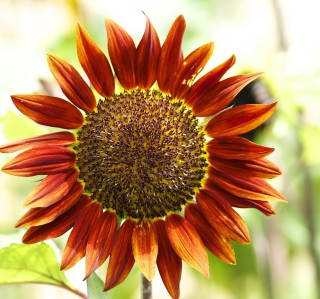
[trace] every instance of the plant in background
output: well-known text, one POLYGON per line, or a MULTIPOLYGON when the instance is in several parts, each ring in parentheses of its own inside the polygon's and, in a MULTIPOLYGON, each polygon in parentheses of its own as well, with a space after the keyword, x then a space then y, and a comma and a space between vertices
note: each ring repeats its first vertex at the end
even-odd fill
MULTIPOLYGON (((230 239, 247 245, 251 240, 245 222, 233 208, 255 208, 267 215, 273 215, 274 211, 268 201, 286 200, 263 179, 275 177, 282 172, 266 158, 274 149, 258 145, 239 136, 254 129, 267 120, 275 110, 276 103, 260 105, 248 104, 230 108, 230 104, 241 89, 261 73, 234 76, 223 80, 221 78, 235 62, 234 56, 201 77, 195 80, 213 53, 213 43, 204 44, 184 58, 181 46, 186 24, 183 16, 178 16, 161 47, 156 31, 147 17, 145 33, 137 47, 128 33, 113 21, 106 19, 109 61, 82 26, 77 27, 77 51, 79 60, 93 87, 88 86, 72 65, 53 55, 48 55, 49 67, 68 100, 46 95, 12 95, 12 101, 21 112, 39 124, 65 130, 22 140, 1 146, 0 152, 7 153, 24 150, 1 168, 6 173, 24 177, 46 175, 25 200, 24 205, 31 209, 17 222, 16 227, 29 227, 23 238, 24 243, 31 244, 60 236, 72 229, 63 253, 61 270, 69 269, 85 256, 85 279, 89 276, 109 258, 104 290, 108 290, 123 282, 136 262, 143 275, 146 290, 154 275, 157 266, 163 282, 172 298, 180 298, 179 287, 183 260, 209 278, 209 267, 206 248, 223 261, 234 265, 235 257, 230 239)), ((152 295, 146 291, 145 299, 152 295)))

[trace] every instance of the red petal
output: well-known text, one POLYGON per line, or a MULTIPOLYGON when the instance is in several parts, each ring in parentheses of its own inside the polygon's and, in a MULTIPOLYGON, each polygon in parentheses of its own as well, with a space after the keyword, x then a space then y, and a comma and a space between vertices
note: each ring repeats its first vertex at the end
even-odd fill
POLYGON ((14 95, 10 97, 18 110, 31 119, 37 123, 48 126, 57 127, 67 129, 76 129, 80 128, 83 124, 84 120, 83 116, 79 110, 74 106, 68 102, 56 97, 49 96, 45 95, 14 95))
POLYGON ((201 95, 195 102, 192 109, 194 114, 199 117, 204 117, 213 115, 221 111, 227 107, 233 100, 238 93, 249 83, 262 74, 257 72, 256 74, 252 74, 240 75, 228 78, 214 85, 201 95))
POLYGON ((182 48, 181 46, 184 33, 186 27, 186 23, 184 18, 181 14, 174 22, 161 49, 158 60, 157 67, 157 79, 159 87, 162 92, 169 93, 172 80, 178 67, 182 62, 183 59, 182 48))
POLYGON ((250 243, 250 239, 248 230, 246 224, 240 216, 222 196, 213 190, 208 191, 201 189, 196 195, 196 199, 201 209, 202 213, 211 226, 221 234, 227 237, 240 243, 246 244, 250 243))
POLYGON ((225 197, 228 202, 234 207, 241 208, 253 208, 257 209, 267 216, 272 216, 276 214, 273 208, 268 201, 260 201, 247 199, 234 196, 230 194, 229 193, 229 198, 225 197))
POLYGON ((105 23, 106 25, 108 40, 108 50, 113 67, 117 77, 122 86, 127 90, 131 90, 137 86, 135 74, 136 48, 132 39, 130 35, 121 27, 110 19, 106 19, 105 23))
POLYGON ((119 230, 113 250, 110 256, 105 285, 104 292, 120 284, 127 276, 130 272, 134 264, 134 257, 132 251, 132 236, 134 228, 136 225, 137 221, 129 217, 121 226, 119 230))
POLYGON ((219 82, 219 81, 224 74, 234 65, 235 61, 235 57, 233 54, 229 59, 206 74, 194 83, 189 92, 186 96, 185 101, 186 104, 192 107, 195 101, 205 92, 212 86, 219 82))
POLYGON ((234 251, 232 246, 229 240, 225 236, 221 234, 212 227, 203 216, 200 210, 196 204, 188 203, 185 209, 185 216, 188 221, 195 227, 201 238, 204 244, 208 249, 211 252, 215 255, 220 259, 227 263, 232 264, 236 263, 234 251))
POLYGON ((171 245, 166 232, 164 220, 160 219, 155 219, 154 224, 158 239, 158 243, 159 249, 157 259, 157 266, 163 282, 167 290, 172 298, 176 299, 180 298, 180 289, 179 287, 181 278, 182 270, 182 262, 180 257, 176 254, 171 245))
POLYGON ((79 74, 74 67, 62 59, 56 56, 48 54, 47 58, 49 67, 52 73, 58 82, 63 92, 70 101, 75 105, 88 113, 92 112, 96 105, 96 101, 94 95, 89 87, 79 74))
POLYGON ((76 156, 74 152, 66 148, 58 146, 49 146, 43 145, 32 148, 21 153, 14 158, 2 167, 2 171, 8 174, 27 177, 29 176, 54 174, 61 172, 66 171, 73 167, 76 161, 76 156))
POLYGON ((42 145, 52 145, 67 146, 72 145, 74 144, 76 140, 75 135, 69 132, 54 132, 56 133, 51 133, 34 137, 28 138, 13 142, 0 146, 0 152, 3 153, 10 153, 18 151, 26 148, 31 147, 42 145))
POLYGON ((65 270, 69 269, 75 265, 85 254, 86 250, 87 242, 91 229, 96 219, 100 217, 102 213, 102 208, 99 202, 92 202, 86 206, 79 215, 70 234, 66 245, 64 249, 60 269, 65 270))
POLYGON ((211 180, 222 189, 234 195, 241 197, 255 200, 272 201, 277 201, 279 200, 286 201, 284 197, 270 185, 266 182, 260 179, 242 179, 238 177, 226 174, 209 167, 208 175, 211 180))
POLYGON ((148 17, 146 17, 147 22, 144 34, 137 48, 137 54, 135 67, 136 73, 137 84, 140 88, 144 89, 148 89, 152 86, 156 79, 156 70, 158 57, 160 50, 160 42, 156 31, 150 22, 148 17))
POLYGON ((207 253, 200 237, 194 227, 185 219, 178 214, 172 213, 167 216, 165 222, 166 226, 166 230, 171 244, 176 253, 180 256, 180 258, 204 275, 207 279, 209 276, 209 265, 207 253))
POLYGON ((250 178, 255 177, 266 178, 270 179, 275 177, 281 174, 280 169, 274 164, 268 160, 264 158, 249 160, 241 160, 223 159, 212 156, 214 155, 209 155, 209 161, 212 166, 216 169, 222 172, 233 175, 237 176, 241 176, 243 178, 250 178))
POLYGON ((84 279, 87 279, 91 273, 101 266, 110 254, 113 248, 116 239, 117 231, 117 227, 118 223, 116 214, 112 211, 106 210, 95 223, 88 239, 86 250, 86 258, 85 271, 86 275, 84 279))
POLYGON ((225 136, 232 136, 236 135, 243 134, 254 129, 266 121, 273 113, 276 107, 277 103, 270 104, 264 104, 258 105, 254 104, 250 104, 238 106, 228 109, 222 112, 216 116, 206 125, 205 130, 208 135, 213 138, 225 136))
POLYGON ((151 281, 155 274, 155 267, 158 251, 158 244, 156 232, 154 227, 152 221, 148 219, 144 219, 139 221, 133 231, 132 240, 132 244, 133 254, 136 262, 140 270, 145 277, 150 281, 151 281))
POLYGON ((77 181, 72 188, 66 196, 58 202, 54 204, 47 207, 41 208, 32 208, 22 217, 19 220, 14 227, 37 226, 42 225, 51 222, 64 213, 73 207, 79 199, 82 193, 83 189, 83 185, 77 181))
POLYGON ((242 137, 238 136, 233 136, 231 137, 225 137, 215 138, 209 141, 206 145, 206 150, 209 154, 225 159, 249 160, 261 158, 271 154, 274 150, 273 148, 265 147, 254 143, 242 137))
POLYGON ((39 226, 34 226, 29 228, 24 235, 22 240, 24 244, 32 244, 40 242, 49 239, 55 238, 60 236, 67 232, 74 224, 78 216, 84 208, 86 206, 92 201, 87 195, 82 195, 76 204, 70 209, 63 214, 58 217, 53 221, 49 223, 39 226))
POLYGON ((181 99, 185 98, 186 95, 190 88, 193 84, 196 77, 202 70, 212 55, 214 47, 214 43, 209 43, 202 46, 195 50, 187 56, 179 67, 178 66, 177 72, 174 76, 174 80, 171 85, 170 90, 172 97, 181 99))
POLYGON ((231 206, 239 208, 255 208, 259 210, 267 216, 270 216, 275 214, 275 212, 271 205, 267 201, 253 200, 242 198, 231 194, 215 185, 211 180, 207 179, 206 178, 204 185, 204 189, 207 189, 210 193, 210 190, 214 190, 217 192, 229 202, 231 206))
POLYGON ((72 188, 78 177, 78 171, 75 169, 71 169, 66 172, 56 174, 52 175, 49 175, 40 182, 32 191, 24 202, 24 206, 29 208, 42 207, 46 207, 51 205, 61 200, 70 190, 72 188))
POLYGON ((110 97, 114 94, 115 84, 112 71, 108 61, 105 55, 92 39, 83 27, 79 24, 77 28, 77 51, 79 60, 91 83, 96 90, 99 94, 106 98, 110 97))

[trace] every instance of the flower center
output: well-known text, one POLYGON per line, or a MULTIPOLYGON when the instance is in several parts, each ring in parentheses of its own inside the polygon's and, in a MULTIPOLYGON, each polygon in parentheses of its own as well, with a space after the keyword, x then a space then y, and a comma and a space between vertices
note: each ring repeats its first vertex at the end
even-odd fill
POLYGON ((87 115, 85 124, 78 133, 78 143, 75 149, 77 153, 77 165, 80 171, 79 178, 85 182, 85 191, 91 195, 92 199, 101 203, 104 208, 113 208, 119 217, 148 218, 164 217, 169 211, 178 211, 187 201, 192 199, 196 188, 201 187, 201 180, 205 177, 207 166, 204 148, 205 141, 203 132, 191 110, 180 101, 174 100, 169 96, 164 96, 161 92, 137 89, 129 93, 127 92, 100 101, 95 111, 87 115))

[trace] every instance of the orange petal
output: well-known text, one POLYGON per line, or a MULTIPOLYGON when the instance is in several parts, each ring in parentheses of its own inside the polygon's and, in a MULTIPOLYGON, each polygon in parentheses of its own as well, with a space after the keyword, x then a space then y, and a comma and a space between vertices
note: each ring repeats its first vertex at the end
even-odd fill
POLYGON ((77 129, 81 127, 84 120, 83 116, 79 110, 74 106, 68 102, 56 97, 49 96, 45 95, 22 95, 15 95, 11 96, 12 101, 18 109, 22 113, 37 123, 48 126, 57 127, 67 129, 77 129))
POLYGON ((229 202, 231 206, 239 208, 255 208, 259 210, 267 216, 275 215, 275 212, 271 205, 267 201, 253 200, 248 199, 239 197, 231 194, 215 185, 210 179, 206 179, 204 185, 204 189, 207 189, 210 193, 210 190, 214 190, 217 192, 229 202))
POLYGON ((144 34, 137 48, 137 54, 135 68, 137 83, 138 86, 143 89, 147 89, 152 86, 156 79, 156 70, 158 57, 160 50, 160 42, 156 31, 149 20, 149 19, 146 15, 146 26, 144 34))
POLYGON ((267 216, 272 216, 276 214, 275 210, 273 208, 268 201, 260 201, 247 199, 234 196, 230 194, 228 198, 226 198, 229 203, 234 207, 241 208, 253 208, 257 209, 267 216))
POLYGON ((176 253, 180 256, 180 258, 204 275, 207 279, 209 276, 209 265, 207 253, 200 237, 194 227, 185 219, 179 215, 174 213, 170 213, 172 214, 167 215, 165 222, 166 226, 166 230, 171 244, 176 253))
POLYGON ((190 88, 193 84, 196 77, 202 70, 212 55, 214 47, 214 45, 212 42, 204 45, 195 50, 187 56, 178 68, 177 73, 173 76, 175 78, 170 87, 170 92, 172 97, 180 99, 186 98, 185 97, 190 88))
POLYGON ((184 33, 186 27, 186 23, 184 18, 181 14, 174 22, 161 49, 158 60, 157 67, 157 79, 159 87, 162 92, 169 93, 172 80, 178 67, 182 62, 183 58, 182 49, 182 41, 184 33))
POLYGON ((195 101, 206 91, 211 87, 217 83, 218 83, 221 78, 234 64, 236 59, 234 55, 232 55, 229 59, 220 65, 213 69, 198 80, 192 86, 190 90, 186 96, 185 101, 186 104, 192 107, 195 101))
POLYGON ((81 196, 77 203, 70 209, 64 213, 51 222, 43 225, 30 227, 24 235, 22 240, 24 244, 32 244, 40 242, 48 239, 52 239, 60 236, 67 232, 74 224, 78 216, 81 212, 92 200, 86 195, 81 195, 81 196))
POLYGON ((134 257, 137 264, 140 270, 145 277, 150 281, 151 281, 155 274, 155 267, 158 251, 158 244, 156 232, 152 221, 148 219, 144 219, 139 221, 135 227, 133 231, 132 240, 132 248, 134 257))
POLYGON ((102 208, 99 202, 92 202, 86 206, 79 215, 69 236, 68 240, 64 249, 60 269, 65 270, 69 269, 75 265, 85 254, 86 250, 87 242, 91 229, 96 219, 100 217, 102 213, 102 208))
POLYGON ((76 156, 74 152, 66 148, 58 146, 49 146, 43 145, 32 148, 21 153, 14 158, 2 167, 2 171, 8 174, 27 177, 32 176, 44 174, 43 175, 53 174, 65 171, 73 167, 76 161, 76 156))
POLYGON ((132 251, 132 236, 134 228, 136 225, 137 221, 129 217, 120 227, 116 240, 114 247, 111 253, 108 267, 106 279, 104 291, 106 291, 120 284, 127 276, 130 272, 134 264, 134 257, 132 251))
POLYGON ((274 164, 268 160, 264 158, 249 160, 221 159, 214 156, 210 154, 208 159, 211 165, 216 169, 222 172, 236 176, 241 176, 241 178, 250 178, 255 177, 266 178, 270 179, 275 177, 281 174, 280 169, 274 164))
POLYGON ((75 105, 88 113, 92 112, 96 105, 96 101, 94 95, 89 87, 74 67, 67 62, 60 58, 56 56, 48 54, 47 58, 49 67, 52 73, 60 85, 61 89, 68 99, 75 105))
POLYGON ((78 171, 75 169, 71 169, 65 172, 51 175, 49 175, 40 182, 32 191, 24 202, 24 206, 29 208, 42 207, 46 207, 51 205, 61 200, 70 190, 72 188, 78 177, 78 171))
POLYGON ((17 141, 13 142, 0 146, 0 152, 3 153, 10 153, 18 151, 26 148, 31 147, 42 145, 52 145, 67 146, 72 145, 74 144, 76 140, 75 135, 69 132, 63 131, 65 132, 56 132, 38 136, 24 139, 17 141))
POLYGON ((274 150, 273 148, 265 147, 254 143, 242 137, 238 136, 234 136, 230 137, 223 137, 215 138, 206 143, 206 151, 210 154, 220 158, 227 159, 248 160, 261 158, 271 154, 274 150))
POLYGON ((77 181, 72 188, 66 196, 62 199, 56 203, 47 207, 41 208, 32 208, 22 217, 19 220, 14 227, 37 226, 42 225, 51 222, 64 213, 73 207, 79 199, 82 193, 83 189, 83 185, 77 181))
POLYGON ((234 176, 220 172, 209 166, 208 174, 210 179, 218 186, 222 189, 230 193, 240 197, 256 200, 271 201, 287 201, 284 197, 268 183, 261 179, 244 179, 234 176))
POLYGON ((261 75, 261 73, 252 74, 240 75, 228 78, 214 85, 210 88, 197 99, 194 104, 192 109, 194 114, 199 117, 204 117, 213 115, 221 111, 227 107, 233 100, 238 93, 249 83, 261 75))
POLYGON ((230 264, 234 264, 236 263, 234 251, 232 246, 228 238, 221 234, 212 227, 203 216, 200 210, 197 205, 193 203, 188 203, 185 209, 185 216, 188 221, 195 227, 201 238, 204 244, 208 249, 211 252, 223 261, 230 264))
POLYGON ((273 103, 271 104, 262 104, 258 105, 254 104, 248 104, 234 107, 226 110, 222 112, 209 121, 205 128, 207 135, 214 138, 224 136, 232 136, 236 135, 243 134, 254 129, 266 121, 273 113, 276 107, 277 103, 273 103))
POLYGON ((176 254, 171 245, 165 228, 165 224, 164 220, 160 219, 155 219, 154 224, 158 239, 158 243, 159 249, 157 259, 157 265, 160 275, 165 286, 170 295, 174 299, 180 298, 180 283, 182 271, 182 261, 180 257, 176 254))
POLYGON ((113 67, 115 72, 118 79, 121 84, 125 89, 130 90, 137 86, 135 75, 136 48, 130 35, 121 27, 110 19, 106 19, 105 23, 107 31, 108 43, 108 50, 113 67))
POLYGON ((112 71, 109 63, 106 57, 100 48, 99 48, 86 31, 80 24, 78 24, 77 31, 77 51, 79 60, 91 83, 97 92, 101 95, 106 98, 110 97, 114 94, 115 84, 112 71))
POLYGON ((221 234, 231 239, 243 244, 247 244, 250 243, 250 238, 249 233, 247 227, 245 223, 241 217, 222 196, 213 190, 209 190, 211 191, 201 189, 196 195, 196 199, 201 209, 202 213, 211 226, 221 234))
POLYGON ((93 226, 88 239, 86 250, 85 276, 84 280, 88 278, 90 274, 102 265, 109 256, 113 248, 116 239, 117 231, 117 227, 118 223, 116 214, 112 211, 106 210, 95 223, 93 226))

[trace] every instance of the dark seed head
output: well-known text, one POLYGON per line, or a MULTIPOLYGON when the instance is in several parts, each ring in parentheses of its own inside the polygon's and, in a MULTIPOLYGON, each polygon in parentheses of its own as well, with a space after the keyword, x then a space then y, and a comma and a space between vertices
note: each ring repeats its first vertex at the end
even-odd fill
POLYGON ((181 101, 174 100, 169 96, 164 97, 161 92, 136 89, 129 93, 125 92, 99 102, 97 110, 87 115, 85 124, 78 133, 78 145, 74 148, 77 152, 77 165, 80 171, 79 178, 85 182, 85 191, 91 194, 92 199, 101 203, 104 208, 113 208, 120 217, 147 218, 163 217, 170 211, 178 211, 187 201, 192 199, 196 188, 200 187, 201 181, 205 175, 207 166, 204 149, 204 135, 196 117, 181 101))

